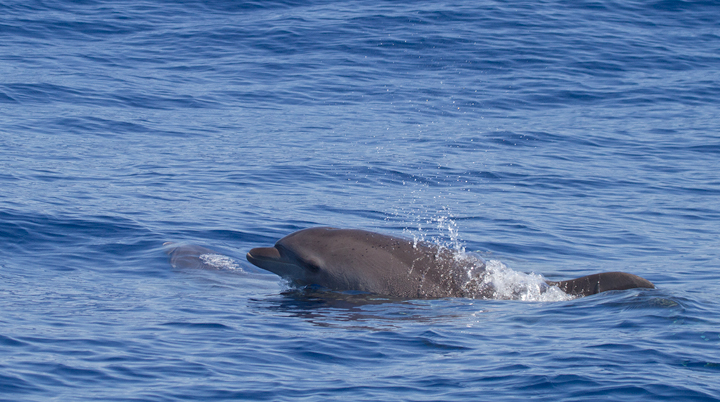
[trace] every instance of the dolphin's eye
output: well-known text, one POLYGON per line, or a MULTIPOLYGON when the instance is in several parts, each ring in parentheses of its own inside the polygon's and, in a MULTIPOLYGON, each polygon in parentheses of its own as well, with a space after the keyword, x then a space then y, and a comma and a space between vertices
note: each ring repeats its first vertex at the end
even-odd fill
POLYGON ((320 270, 319 266, 311 262, 303 262, 303 267, 312 272, 315 273, 319 272, 320 270))

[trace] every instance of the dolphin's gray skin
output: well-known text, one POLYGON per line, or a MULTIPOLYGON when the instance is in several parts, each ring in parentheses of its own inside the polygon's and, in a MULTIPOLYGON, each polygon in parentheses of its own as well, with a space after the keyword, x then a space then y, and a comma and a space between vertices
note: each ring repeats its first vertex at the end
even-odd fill
MULTIPOLYGON (((361 230, 318 227, 298 231, 278 240, 274 247, 254 248, 246 256, 250 263, 288 279, 299 286, 314 284, 334 290, 353 290, 404 298, 437 298, 448 297, 491 298, 493 292, 492 285, 483 284, 484 264, 481 260, 462 256, 444 247, 361 230)), ((570 295, 585 296, 609 290, 620 290, 639 287, 654 288, 652 283, 635 275, 618 272, 610 272, 592 275, 572 280, 547 283, 557 286, 570 295)))
POLYGON ((169 261, 173 268, 180 269, 217 269, 217 267, 208 263, 206 259, 201 257, 206 256, 218 255, 218 253, 212 250, 200 246, 180 244, 171 242, 167 242, 163 244, 166 253, 169 257, 169 261))
POLYGON ((648 280, 632 274, 620 272, 606 272, 604 273, 594 274, 571 280, 555 282, 547 281, 548 285, 557 286, 564 292, 571 295, 584 296, 595 294, 611 290, 623 290, 635 288, 654 288, 654 285, 648 280))
POLYGON ((302 230, 291 234, 279 240, 274 247, 252 249, 246 256, 250 263, 288 279, 298 285, 316 284, 334 290, 353 290, 404 298, 472 297, 480 291, 476 288, 481 280, 481 275, 467 275, 474 272, 482 273, 485 269, 482 261, 475 259, 454 259, 455 255, 449 249, 425 243, 416 243, 403 239, 361 230, 320 227, 302 230))

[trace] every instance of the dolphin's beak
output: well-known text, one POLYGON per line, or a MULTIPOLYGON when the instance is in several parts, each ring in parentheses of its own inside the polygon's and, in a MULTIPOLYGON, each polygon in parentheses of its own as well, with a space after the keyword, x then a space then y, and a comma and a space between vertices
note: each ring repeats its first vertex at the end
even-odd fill
POLYGON ((282 258, 278 250, 274 247, 261 247, 251 249, 247 254, 248 261, 254 264, 260 266, 255 262, 261 263, 264 261, 274 261, 281 260, 282 258))
POLYGON ((246 256, 247 260, 254 265, 283 277, 297 277, 298 273, 302 268, 295 264, 283 258, 278 249, 274 247, 262 247, 251 249, 246 256))

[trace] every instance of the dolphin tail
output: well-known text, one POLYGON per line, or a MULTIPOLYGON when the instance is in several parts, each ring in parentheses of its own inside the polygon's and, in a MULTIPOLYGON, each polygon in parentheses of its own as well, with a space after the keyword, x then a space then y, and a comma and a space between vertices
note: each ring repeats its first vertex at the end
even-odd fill
POLYGON ((567 294, 582 296, 586 296, 612 290, 622 290, 636 288, 655 288, 655 286, 648 280, 632 274, 620 272, 606 272, 604 273, 594 274, 575 279, 557 282, 547 281, 548 285, 553 286, 557 286, 567 294))

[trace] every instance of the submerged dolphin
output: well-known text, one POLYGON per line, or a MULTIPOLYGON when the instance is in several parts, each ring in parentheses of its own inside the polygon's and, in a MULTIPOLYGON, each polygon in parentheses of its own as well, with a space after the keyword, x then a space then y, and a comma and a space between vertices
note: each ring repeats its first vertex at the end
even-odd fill
POLYGON ((169 261, 172 266, 177 269, 211 269, 238 270, 242 271, 242 268, 231 258, 223 255, 217 252, 201 246, 170 242, 163 243, 166 253, 169 257, 169 261))
MULTIPOLYGON (((454 252, 447 248, 423 242, 418 242, 362 230, 317 227, 298 231, 278 240, 274 247, 253 248, 246 256, 250 263, 288 279, 299 286, 315 284, 334 290, 353 290, 404 298, 439 298, 446 297, 491 298, 493 294, 493 286, 482 281, 486 269, 482 260, 454 252)), ((635 275, 619 272, 607 272, 559 282, 546 281, 549 286, 557 286, 566 293, 579 296, 586 296, 610 290, 621 290, 633 288, 655 288, 652 283, 635 275)))

